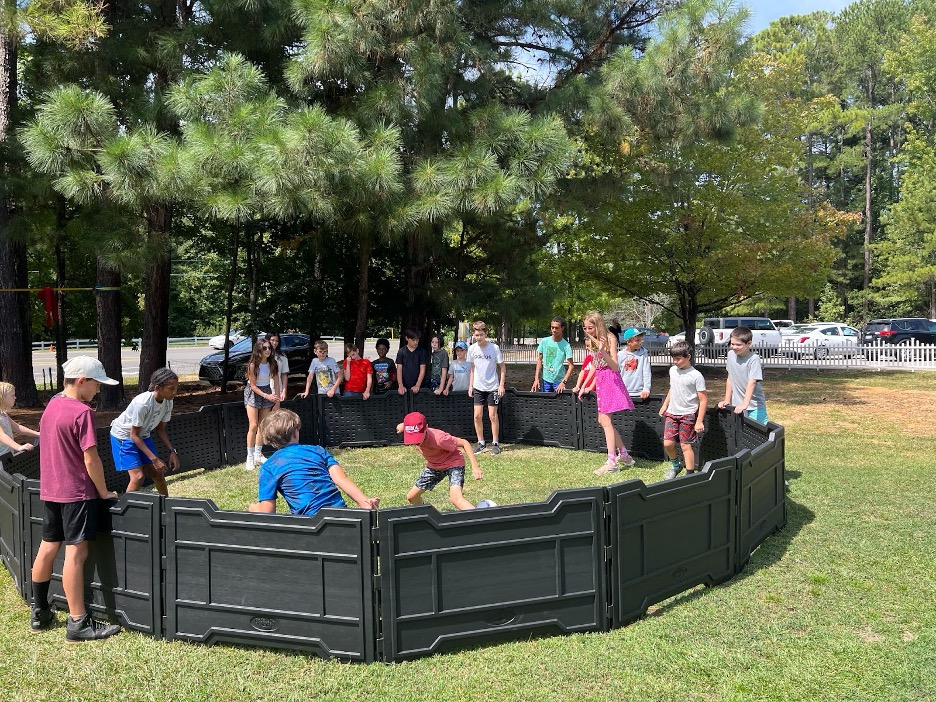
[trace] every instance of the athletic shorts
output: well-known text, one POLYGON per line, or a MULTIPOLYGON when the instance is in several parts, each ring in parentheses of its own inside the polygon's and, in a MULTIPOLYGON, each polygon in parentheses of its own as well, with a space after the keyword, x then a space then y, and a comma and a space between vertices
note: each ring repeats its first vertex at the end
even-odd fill
POLYGON ((43 541, 54 543, 64 542, 69 545, 73 545, 86 541, 93 541, 96 537, 98 521, 99 499, 93 499, 74 502, 63 503, 43 501, 44 509, 42 536, 43 541))
POLYGON ((460 466, 442 470, 438 470, 432 469, 427 466, 423 470, 415 482, 415 487, 424 490, 430 491, 440 482, 448 476, 451 487, 456 486, 460 487, 464 485, 465 475, 465 466, 460 466))
POLYGON ((697 417, 697 413, 682 415, 674 415, 665 411, 664 440, 678 440, 681 444, 691 443, 695 441, 697 437, 695 430, 695 424, 697 417))
POLYGON ((482 391, 474 388, 473 395, 473 402, 474 406, 481 406, 486 405, 490 407, 492 406, 496 407, 499 403, 500 397, 496 391, 482 391))
POLYGON ((542 392, 550 393, 559 391, 559 386, 562 381, 553 383, 544 379, 542 381, 542 392))
MULTIPOLYGON (((123 471, 140 468, 146 465, 151 465, 152 461, 143 451, 139 449, 132 439, 121 440, 110 434, 111 448, 116 470, 123 471)), ((146 437, 142 440, 154 455, 158 455, 154 440, 150 437, 146 437)))
POLYGON ((745 410, 745 415, 749 418, 763 425, 766 425, 768 421, 766 407, 762 407, 752 410, 745 410))

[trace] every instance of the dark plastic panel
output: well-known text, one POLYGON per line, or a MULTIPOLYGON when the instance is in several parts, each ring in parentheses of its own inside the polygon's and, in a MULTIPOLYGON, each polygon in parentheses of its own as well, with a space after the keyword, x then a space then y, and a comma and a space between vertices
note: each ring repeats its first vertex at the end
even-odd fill
MULTIPOLYGON (((663 460, 664 456, 662 447, 663 421, 658 413, 663 397, 650 395, 647 399, 634 401, 635 407, 633 411, 626 410, 612 414, 612 422, 619 431, 626 446, 631 454, 652 460, 663 460)), ((599 452, 606 452, 606 444, 603 430, 598 423, 595 393, 588 393, 580 403, 580 447, 585 450, 599 452)))
POLYGON ((739 421, 738 428, 738 450, 743 449, 753 450, 762 445, 768 442, 771 429, 767 426, 761 424, 746 417, 738 417, 739 421))
MULTIPOLYGON (((136 492, 122 495, 117 501, 100 501, 98 537, 91 543, 89 555, 85 565, 85 597, 91 610, 117 620, 125 628, 146 633, 161 639, 162 604, 161 579, 161 496, 148 493, 136 492)), ((39 481, 27 481, 24 485, 25 551, 29 556, 29 564, 24 564, 28 572, 37 553, 42 534, 43 505, 39 498, 39 481)), ((62 586, 61 579, 65 548, 61 547, 54 566, 50 596, 60 611, 68 611, 62 586)), ((27 587, 27 597, 31 597, 31 582, 27 587)))
MULTIPOLYGON (((212 469, 224 465, 223 438, 221 422, 222 411, 219 405, 201 407, 198 412, 184 413, 173 416, 165 426, 173 445, 177 449, 181 465, 176 474, 195 469, 212 469)), ((162 449, 159 455, 165 459, 168 458, 168 453, 154 433, 153 438, 162 449)))
POLYGON ((4 470, 0 470, 0 559, 9 572, 19 593, 25 597, 25 580, 24 547, 22 532, 22 501, 23 477, 19 475, 11 475, 4 470))
POLYGON ((206 644, 229 643, 310 651, 319 656, 365 661, 374 661, 376 636, 373 585, 375 562, 371 533, 374 512, 355 509, 325 509, 312 517, 221 511, 209 500, 168 498, 166 503, 166 638, 206 644))
POLYGON ((396 427, 403 419, 407 412, 407 404, 406 395, 401 396, 396 391, 372 396, 368 399, 318 396, 318 410, 320 414, 324 446, 333 447, 357 447, 402 444, 402 435, 396 433, 396 427))
POLYGON ((544 445, 572 449, 578 449, 578 403, 575 395, 569 391, 560 394, 552 393, 524 392, 508 387, 501 415, 502 427, 502 440, 508 443, 518 443, 544 445))
POLYGON ((380 553, 384 657, 388 662, 429 655, 453 648, 484 642, 505 641, 534 635, 606 630, 603 492, 599 487, 555 492, 547 502, 459 512, 440 513, 430 506, 389 509, 380 511, 380 553))
MULTIPOLYGON (((772 423, 768 428, 771 432, 769 441, 750 452, 744 450, 739 456, 739 496, 738 501, 739 523, 739 540, 736 571, 740 572, 748 561, 752 552, 771 534, 785 526, 786 521, 785 456, 785 440, 783 427, 772 423)), ((752 420, 745 418, 743 422, 755 424, 752 420)))
MULTIPOLYGON (((426 416, 428 425, 433 428, 440 429, 456 437, 465 439, 472 443, 478 441, 473 419, 473 399, 464 392, 437 396, 433 393, 423 390, 414 395, 409 394, 412 410, 420 412, 426 416)), ((482 410, 483 433, 486 441, 492 441, 492 436, 487 407, 482 410)), ((498 408, 498 418, 503 418, 503 403, 498 408)))
MULTIPOLYGON (((249 424, 245 407, 243 402, 231 402, 220 405, 221 417, 220 422, 224 434, 222 445, 225 465, 233 465, 244 462, 246 457, 246 437, 249 424)), ((281 403, 281 407, 296 412, 301 419, 300 443, 309 444, 317 444, 320 435, 315 406, 317 400, 313 399, 297 399, 281 403)), ((275 449, 267 445, 264 452, 268 455, 275 449)))
POLYGON ((649 606, 699 584, 712 585, 731 578, 735 572, 736 507, 735 496, 737 469, 734 456, 708 463, 705 472, 647 486, 641 481, 630 481, 607 487, 611 502, 611 599, 614 626, 623 625, 643 615, 649 606))
POLYGON ((8 454, 4 456, 2 462, 5 471, 11 475, 15 474, 19 474, 28 479, 38 479, 40 471, 39 456, 40 449, 37 447, 32 450, 13 455, 8 454))
POLYGON ((109 490, 119 492, 124 492, 129 482, 129 473, 125 471, 117 471, 114 463, 110 440, 110 431, 109 427, 103 427, 96 430, 97 447, 98 453, 102 463, 106 485, 109 490))
POLYGON ((720 409, 716 407, 707 412, 705 425, 706 430, 700 443, 700 456, 699 461, 701 466, 708 461, 732 455, 736 452, 737 434, 737 428, 741 421, 741 417, 734 415, 733 408, 720 409))

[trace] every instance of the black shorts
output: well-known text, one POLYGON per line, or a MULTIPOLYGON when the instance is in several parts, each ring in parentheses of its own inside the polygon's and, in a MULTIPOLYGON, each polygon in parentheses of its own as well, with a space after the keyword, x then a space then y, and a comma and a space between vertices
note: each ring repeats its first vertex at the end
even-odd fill
POLYGON ((473 402, 474 406, 481 406, 486 405, 495 407, 499 404, 500 398, 497 391, 482 391, 474 388, 473 393, 473 402))
POLYGON ((98 523, 99 499, 63 503, 44 501, 44 512, 42 534, 42 540, 53 543, 64 542, 69 545, 73 545, 86 541, 93 541, 96 537, 98 523))

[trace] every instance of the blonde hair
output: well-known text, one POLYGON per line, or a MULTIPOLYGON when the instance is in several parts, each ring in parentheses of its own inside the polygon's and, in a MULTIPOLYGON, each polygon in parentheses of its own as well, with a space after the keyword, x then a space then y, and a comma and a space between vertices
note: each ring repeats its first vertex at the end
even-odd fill
POLYGON ((0 382, 0 413, 5 413, 6 411, 5 406, 8 399, 15 392, 15 388, 11 383, 5 382, 0 382))
POLYGON ((270 413, 260 424, 260 431, 265 440, 275 448, 281 448, 291 443, 295 434, 301 427, 301 420, 295 412, 287 409, 279 409, 270 413))
MULTIPOLYGON (((596 311, 589 311, 586 315, 583 321, 593 323, 596 331, 595 336, 599 339, 602 344, 607 343, 607 338, 609 333, 604 320, 600 313, 596 311)), ((594 347, 594 343, 591 338, 586 337, 585 344, 587 349, 594 351, 599 350, 594 347)))

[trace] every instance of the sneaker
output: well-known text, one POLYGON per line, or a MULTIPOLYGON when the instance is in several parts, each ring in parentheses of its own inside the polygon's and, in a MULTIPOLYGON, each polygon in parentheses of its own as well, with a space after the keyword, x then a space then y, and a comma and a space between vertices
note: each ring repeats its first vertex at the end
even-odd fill
POLYGON ((675 478, 683 469, 682 465, 677 465, 669 468, 664 475, 664 480, 671 480, 675 478))
POLYGON ((30 624, 32 631, 39 631, 49 627, 55 622, 55 615, 51 608, 43 608, 33 607, 31 613, 30 624))
POLYGON ((502 451, 498 444, 494 443, 491 448, 491 454, 494 455, 499 455, 502 451))
POLYGON ((255 457, 251 452, 247 457, 245 464, 245 470, 249 471, 253 471, 255 468, 255 457))
POLYGON ((483 442, 478 442, 475 448, 474 449, 474 454, 479 454, 485 451, 487 447, 485 443, 483 442))
POLYGON ((66 642, 71 643, 79 643, 96 640, 104 639, 114 635, 121 631, 121 626, 114 624, 107 624, 93 619, 90 614, 86 614, 84 617, 76 621, 69 615, 66 626, 66 642))
POLYGON ((604 465, 600 468, 594 471, 594 475, 598 476, 605 475, 615 472, 618 472, 620 469, 617 462, 612 459, 608 459, 604 465))
POLYGON ((258 467, 264 464, 268 460, 262 453, 258 452, 254 454, 254 466, 258 467))
POLYGON ((631 467, 635 466, 636 462, 632 456, 628 455, 626 459, 625 459, 623 454, 618 454, 616 461, 619 467, 622 466, 631 467))

